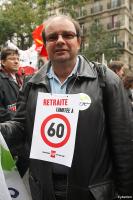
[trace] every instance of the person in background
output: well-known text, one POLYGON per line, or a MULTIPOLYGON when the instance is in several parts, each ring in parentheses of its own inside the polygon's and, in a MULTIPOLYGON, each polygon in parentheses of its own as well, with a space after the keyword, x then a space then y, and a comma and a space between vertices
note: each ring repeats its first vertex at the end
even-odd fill
MULTIPOLYGON (((98 74, 95 65, 83 56, 79 55, 79 51, 81 43, 81 28, 76 20, 64 15, 50 17, 45 23, 45 28, 42 33, 44 43, 48 53, 49 60, 23 87, 19 94, 17 105, 17 111, 13 120, 0 124, 1 131, 10 148, 14 147, 23 140, 25 141, 24 150, 26 148, 25 163, 27 159, 27 167, 29 167, 29 180, 32 197, 33 200, 112 200, 116 195, 116 198, 133 198, 133 141, 131 123, 129 116, 129 109, 127 109, 128 100, 122 83, 117 75, 107 67, 106 72, 106 99, 103 99, 102 90, 100 86, 98 74), (79 113, 77 123, 71 123, 71 127, 76 126, 76 132, 75 145, 72 163, 70 167, 56 163, 43 160, 30 158, 31 144, 33 133, 33 126, 37 123, 36 119, 43 117, 39 115, 35 117, 36 108, 39 92, 43 93, 45 101, 46 92, 52 95, 49 102, 52 102, 52 97, 60 96, 63 94, 72 98, 73 94, 79 94, 80 98, 80 102, 78 107, 79 113), (103 101, 107 104, 104 110, 103 101)), ((54 137, 57 143, 59 138, 53 134, 54 129, 53 124, 62 125, 53 120, 50 125, 48 122, 47 127, 50 137, 54 137)), ((62 142, 62 134, 60 136, 60 129, 56 132, 59 136, 62 142)), ((35 147, 34 145, 33 149, 37 149, 41 146, 35 147)), ((39 131, 42 128, 38 124, 39 131)), ((46 107, 44 104, 43 108, 45 111, 46 107)), ((70 149, 65 150, 70 153, 70 149)), ((64 116, 65 111, 61 113, 64 116)), ((45 152, 45 144, 43 147, 45 152)), ((60 105, 61 109, 64 107, 60 105)))
POLYGON ((123 81, 125 89, 126 89, 127 94, 132 106, 132 111, 133 109, 133 72, 128 73, 130 72, 128 72, 125 76, 123 81))
MULTIPOLYGON (((0 78, 0 122, 5 122, 5 121, 13 119, 14 115, 15 117, 16 109, 16 103, 20 88, 22 86, 23 80, 22 75, 21 77, 18 73, 19 65, 20 65, 19 58, 19 54, 18 50, 7 47, 5 48, 3 48, 1 52, 1 59, 0 78)), ((17 149, 12 148, 11 152, 15 160, 16 160, 16 164, 21 175, 21 167, 23 163, 21 156, 18 155, 18 151, 20 148, 20 144, 17 148, 17 149)))
POLYGON ((111 70, 115 72, 122 80, 123 78, 125 73, 124 70, 124 63, 120 61, 113 61, 109 63, 108 66, 111 70))
POLYGON ((129 76, 128 74, 126 75, 124 67, 124 63, 120 61, 112 61, 112 62, 108 64, 108 67, 117 74, 122 81, 124 85, 126 93, 129 99, 129 106, 130 104, 132 109, 133 109, 132 100, 133 102, 132 97, 132 92, 131 94, 132 90, 132 77, 131 73, 129 76))
POLYGON ((9 48, 3 48, 1 52, 1 60, 0 79, 0 122, 3 122, 12 119, 16 111, 16 103, 20 87, 22 86, 22 81, 21 77, 17 74, 20 63, 19 62, 19 54, 18 50, 9 48))

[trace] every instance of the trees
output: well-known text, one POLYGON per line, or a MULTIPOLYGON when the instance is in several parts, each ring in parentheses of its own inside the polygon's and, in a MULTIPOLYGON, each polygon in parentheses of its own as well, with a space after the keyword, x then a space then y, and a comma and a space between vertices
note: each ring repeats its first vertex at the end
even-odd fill
MULTIPOLYGON (((38 6, 40 2, 41 1, 33 1, 20 0, 22 1, 15 0, 11 0, 10 3, 5 3, 7 4, 2 5, 0 15, 0 28, 1 32, 0 37, 0 45, 4 45, 7 40, 12 40, 12 38, 16 39, 17 45, 20 49, 25 49, 30 46, 31 46, 32 42, 32 35, 31 35, 34 28, 42 22, 46 15, 46 13, 43 9, 43 12, 40 12, 40 6, 38 6)), ((42 9, 42 5, 41 3, 41 7, 42 9)))
POLYGON ((107 30, 105 30, 101 24, 99 24, 93 23, 90 29, 87 40, 88 44, 89 44, 87 48, 83 50, 83 52, 89 60, 96 60, 101 62, 102 56, 103 52, 104 53, 106 60, 109 61, 114 58, 117 58, 120 54, 121 53, 119 48, 116 48, 116 44, 113 44, 112 37, 113 39, 113 34, 111 32, 107 32, 107 30))
MULTIPOLYGON (((9 3, 4 4, 1 9, 0 16, 0 45, 4 45, 6 41, 10 39, 10 40, 15 39, 16 44, 20 49, 24 50, 32 45, 32 32, 36 26, 41 24, 46 17, 49 10, 53 11, 56 6, 57 2, 59 3, 63 14, 70 13, 74 18, 78 17, 77 13, 78 9, 75 8, 82 8, 83 6, 88 0, 54 0, 28 0, 30 1, 24 0, 19 1, 17 0, 10 0, 9 3), (50 4, 49 9, 46 5, 50 4)), ((102 25, 94 23, 90 29, 90 32, 88 33, 88 37, 86 41, 90 45, 81 51, 90 59, 93 60, 100 60, 104 52, 105 58, 108 60, 115 58, 119 55, 120 52, 118 48, 114 48, 112 44, 112 35, 110 32, 106 32, 102 26, 102 25)))
POLYGON ((87 1, 88 0, 68 0, 70 1, 66 0, 60 0, 59 3, 60 1, 60 6, 64 7, 63 8, 62 12, 65 14, 65 13, 69 13, 72 17, 76 17, 77 15, 77 8, 79 8, 84 5, 87 1))

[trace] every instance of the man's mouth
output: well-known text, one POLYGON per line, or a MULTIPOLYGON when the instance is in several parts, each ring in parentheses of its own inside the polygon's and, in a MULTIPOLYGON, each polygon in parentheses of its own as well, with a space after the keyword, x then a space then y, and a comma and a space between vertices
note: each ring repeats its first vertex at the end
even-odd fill
POLYGON ((58 53, 59 51, 59 53, 62 52, 67 52, 67 50, 65 49, 57 49, 54 51, 58 53))

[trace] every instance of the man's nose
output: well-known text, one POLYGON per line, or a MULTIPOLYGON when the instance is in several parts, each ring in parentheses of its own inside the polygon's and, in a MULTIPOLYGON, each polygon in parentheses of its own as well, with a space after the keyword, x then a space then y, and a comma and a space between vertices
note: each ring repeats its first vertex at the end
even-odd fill
POLYGON ((14 61, 17 63, 21 62, 20 61, 17 57, 14 61))
POLYGON ((62 35, 60 33, 58 36, 57 42, 65 42, 65 41, 62 35))

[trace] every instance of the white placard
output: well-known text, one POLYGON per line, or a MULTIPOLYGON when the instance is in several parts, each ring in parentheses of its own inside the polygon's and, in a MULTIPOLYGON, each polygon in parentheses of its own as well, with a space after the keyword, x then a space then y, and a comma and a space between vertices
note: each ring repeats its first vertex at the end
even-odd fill
POLYGON ((0 131, 0 200, 32 200, 30 192, 28 192, 27 188, 19 174, 15 165, 15 161, 14 161, 6 143, 1 133, 0 131))
POLYGON ((77 125, 79 110, 80 95, 78 94, 67 94, 69 95, 63 94, 56 94, 52 95, 48 93, 43 93, 39 92, 38 95, 34 126, 33 133, 32 144, 31 148, 30 157, 36 159, 43 160, 60 164, 70 167, 72 162, 74 151, 77 125))

